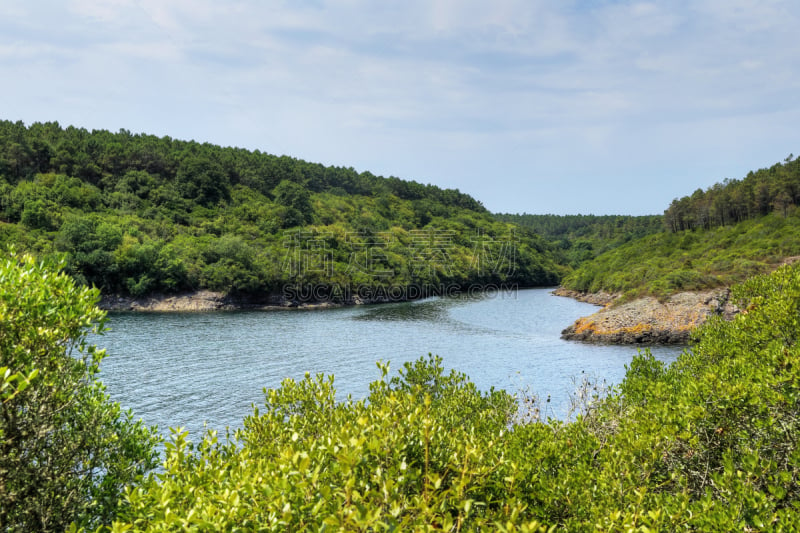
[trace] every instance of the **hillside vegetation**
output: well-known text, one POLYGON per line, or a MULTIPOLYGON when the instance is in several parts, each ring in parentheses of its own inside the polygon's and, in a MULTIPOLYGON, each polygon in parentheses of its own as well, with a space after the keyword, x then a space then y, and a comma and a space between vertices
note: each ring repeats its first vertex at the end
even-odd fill
MULTIPOLYGON (((287 286, 324 286, 394 287, 513 283, 529 286, 556 284, 563 272, 540 236, 515 231, 514 225, 494 220, 478 201, 461 192, 339 167, 328 167, 284 156, 131 133, 86 130, 52 123, 26 125, 0 121, 0 242, 42 256, 66 253, 69 271, 77 280, 99 287, 103 292, 135 295, 203 289, 251 295, 272 295, 287 286)), ((327 297, 325 290, 314 293, 327 297)))
POLYGON ((560 215, 510 214, 505 213, 494 215, 497 219, 518 225, 541 236, 551 243, 556 257, 560 263, 574 267, 599 255, 633 240, 659 232, 663 229, 663 219, 660 215, 638 216, 616 215, 560 215))
POLYGON ((771 271, 781 264, 786 257, 800 255, 800 219, 795 215, 786 217, 776 214, 770 215, 731 226, 698 231, 664 232, 634 241, 602 255, 590 262, 585 263, 564 278, 562 285, 570 289, 591 292, 627 293, 629 297, 648 294, 663 296, 680 291, 705 289, 726 286, 742 281, 755 274, 771 271))
POLYGON ((730 285, 757 274, 773 270, 788 258, 800 255, 800 213, 797 208, 800 201, 800 162, 788 158, 785 163, 751 173, 742 181, 730 180, 673 202, 664 215, 664 230, 637 240, 633 240, 600 255, 593 260, 582 263, 562 280, 562 286, 576 291, 621 293, 633 297, 647 294, 663 297, 679 291, 700 290, 730 285))

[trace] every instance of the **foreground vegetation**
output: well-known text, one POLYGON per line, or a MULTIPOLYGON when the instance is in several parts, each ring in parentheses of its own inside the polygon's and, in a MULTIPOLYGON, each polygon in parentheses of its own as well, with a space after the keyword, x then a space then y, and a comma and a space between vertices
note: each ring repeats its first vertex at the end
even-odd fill
POLYGON ((213 434, 193 449, 179 433, 168 448, 165 472, 128 491, 125 518, 114 527, 118 530, 220 529, 299 530, 460 530, 543 531, 551 527, 573 531, 666 531, 680 529, 719 531, 769 529, 790 530, 800 517, 800 451, 797 447, 800 392, 799 337, 800 269, 786 267, 770 277, 758 277, 735 290, 735 296, 749 311, 732 322, 712 321, 699 334, 696 345, 669 368, 645 353, 634 359, 621 386, 608 397, 587 403, 574 421, 537 420, 536 403, 527 402, 515 413, 517 403, 505 392, 480 393, 462 374, 443 374, 438 358, 407 365, 400 378, 375 382, 368 401, 336 403, 332 380, 309 377, 298 383, 286 381, 280 389, 268 391, 265 406, 255 410, 232 442, 219 443, 213 434))
POLYGON ((543 419, 536 397, 514 397, 503 391, 480 392, 462 373, 444 373, 440 359, 431 357, 406 365, 398 376, 390 378, 385 365, 367 400, 336 399, 333 378, 311 377, 266 391, 265 402, 244 419, 244 427, 227 440, 210 431, 203 441, 192 445, 178 429, 167 446, 161 471, 138 477, 152 463, 153 435, 109 403, 94 377, 99 354, 85 345, 85 336, 103 316, 93 307, 97 294, 43 268, 28 255, 4 260, 0 280, 3 367, 0 472, 0 527, 5 530, 61 530, 69 520, 89 530, 104 524, 112 531, 360 530, 543 531, 552 528, 574 531, 789 530, 800 520, 800 416, 800 266, 788 266, 735 287, 733 296, 745 311, 729 323, 715 318, 698 331, 695 344, 668 367, 645 352, 633 359, 620 386, 601 399, 589 384, 580 389, 574 417, 567 421, 543 419))
POLYGON ((111 523, 118 511, 122 490, 157 465, 156 435, 109 400, 97 378, 98 366, 105 354, 86 343, 88 334, 102 330, 104 314, 95 307, 98 291, 75 285, 70 277, 54 272, 58 265, 45 266, 31 257, 12 255, 0 258, 0 418, 0 531, 26 532, 39 531, 63 531, 73 522, 87 527, 111 523))
POLYGON ((634 358, 621 385, 606 398, 587 396, 573 421, 539 420, 535 398, 521 403, 503 391, 480 392, 460 373, 445 374, 437 357, 407 365, 398 377, 373 383, 369 400, 336 402, 332 378, 310 377, 266 392, 266 403, 254 411, 231 442, 220 442, 213 433, 194 447, 178 432, 166 452, 165 471, 128 490, 123 515, 114 530, 220 529, 225 530, 471 530, 534 531, 554 528, 575 531, 664 531, 680 529, 711 531, 790 529, 800 518, 800 454, 796 438, 800 429, 800 346, 800 268, 786 266, 771 276, 757 277, 735 289, 734 296, 748 312, 729 322, 714 319, 699 332, 695 345, 668 368, 647 353, 634 358))

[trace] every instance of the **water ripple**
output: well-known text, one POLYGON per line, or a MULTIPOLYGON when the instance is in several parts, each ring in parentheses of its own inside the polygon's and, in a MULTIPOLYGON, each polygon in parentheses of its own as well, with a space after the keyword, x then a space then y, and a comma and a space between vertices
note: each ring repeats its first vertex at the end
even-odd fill
MULTIPOLYGON (((204 421, 212 428, 239 427, 253 404, 263 404, 263 387, 277 387, 284 378, 301 379, 305 373, 334 375, 339 398, 367 396, 369 383, 379 377, 375 361, 390 361, 393 370, 430 352, 443 356, 446 367, 467 373, 481 389, 504 388, 512 392, 526 386, 543 396, 551 394, 556 411, 564 407, 573 379, 582 373, 618 382, 636 349, 629 347, 588 345, 560 340, 560 330, 580 316, 592 313, 595 307, 550 295, 548 290, 539 289, 479 298, 433 299, 417 302, 327 310, 323 312, 255 312, 143 314, 111 314, 111 331, 98 339, 97 344, 108 349, 109 357, 103 362, 101 376, 111 397, 149 424, 157 424, 165 435, 170 426, 185 426, 195 441, 202 434, 204 421)), ((672 360, 680 349, 660 348, 653 351, 657 357, 672 360)))

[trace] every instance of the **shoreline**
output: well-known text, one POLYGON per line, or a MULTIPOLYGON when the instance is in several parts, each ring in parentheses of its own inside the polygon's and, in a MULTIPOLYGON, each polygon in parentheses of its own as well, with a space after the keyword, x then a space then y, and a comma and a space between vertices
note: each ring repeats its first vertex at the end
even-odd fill
POLYGON ((381 299, 368 300, 355 297, 351 301, 339 302, 325 300, 309 302, 288 300, 279 294, 260 295, 259 297, 228 295, 224 293, 206 290, 199 290, 174 294, 163 294, 157 293, 139 297, 115 295, 103 295, 97 305, 102 309, 109 312, 178 312, 245 311, 308 310, 337 308, 346 306, 382 303, 381 299))
MULTIPOLYGON (((674 292, 666 301, 660 301, 654 297, 647 296, 618 305, 612 305, 619 295, 602 292, 590 293, 571 290, 560 287, 552 293, 604 307, 592 315, 580 318, 562 331, 562 338, 599 344, 619 344, 666 345, 689 344, 692 331, 707 321, 711 316, 720 315, 726 320, 730 320, 742 311, 730 299, 731 292, 729 287, 699 291, 674 292)), ((786 256, 778 263, 776 268, 800 261, 800 256, 786 256)))
POLYGON ((97 307, 110 312, 198 312, 251 310, 255 311, 306 310, 326 309, 385 303, 400 303, 420 300, 434 296, 444 297, 497 291, 504 292, 526 288, 514 284, 506 286, 490 284, 483 286, 474 285, 466 288, 457 285, 433 287, 406 287, 401 290, 378 288, 354 292, 332 292, 308 290, 293 290, 254 295, 241 294, 233 295, 207 290, 188 291, 176 294, 154 293, 139 297, 123 295, 102 295, 97 307))
POLYGON ((552 293, 552 295, 570 298, 574 299, 578 301, 603 307, 609 305, 619 297, 619 294, 610 293, 601 291, 596 293, 576 291, 559 286, 552 293))
MULTIPOLYGON (((561 332, 561 339, 598 344, 687 345, 693 330, 714 315, 722 315, 729 320, 740 311, 729 301, 730 293, 728 288, 695 292, 676 293, 662 302, 651 295, 618 305, 612 305, 620 295, 608 293, 585 293, 558 287, 551 291, 551 295, 570 298, 601 307, 595 313, 579 318, 561 332)), ((157 293, 139 297, 115 295, 103 295, 98 303, 99 308, 109 312, 172 312, 179 313, 232 311, 320 310, 381 303, 401 303, 412 299, 388 299, 384 297, 368 298, 354 296, 346 301, 319 300, 311 301, 292 301, 281 293, 261 295, 232 295, 206 290, 199 290, 174 294, 157 293)))
POLYGON ((730 300, 729 288, 701 291, 675 293, 663 302, 652 296, 643 297, 616 306, 610 305, 617 298, 607 293, 581 293, 560 288, 552 293, 557 296, 571 297, 604 307, 591 315, 580 318, 562 331, 562 339, 601 344, 682 345, 688 344, 693 330, 707 321, 711 316, 720 315, 729 320, 740 311, 730 300))

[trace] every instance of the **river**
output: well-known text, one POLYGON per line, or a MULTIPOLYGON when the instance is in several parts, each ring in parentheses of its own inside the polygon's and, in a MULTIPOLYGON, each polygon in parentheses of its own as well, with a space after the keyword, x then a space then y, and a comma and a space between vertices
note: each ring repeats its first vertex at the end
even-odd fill
MULTIPOLYGON (((466 373, 480 389, 501 388, 513 393, 525 389, 551 400, 548 414, 563 417, 576 381, 584 376, 617 384, 638 348, 629 346, 600 346, 560 340, 560 331, 576 319, 594 312, 597 307, 550 294, 551 289, 529 289, 488 294, 477 297, 436 298, 421 301, 319 310, 183 313, 111 313, 108 325, 111 330, 95 341, 110 354, 102 363, 100 376, 112 398, 167 436, 169 427, 186 427, 193 441, 198 439, 205 427, 220 430, 239 427, 243 418, 264 401, 263 387, 277 387, 284 378, 301 379, 304 373, 334 375, 338 399, 367 397, 369 383, 379 377, 376 361, 390 362, 393 376, 404 363, 432 353, 442 356, 445 367, 466 373)), ((673 361, 681 351, 681 347, 655 347, 652 354, 665 361, 673 361)))

